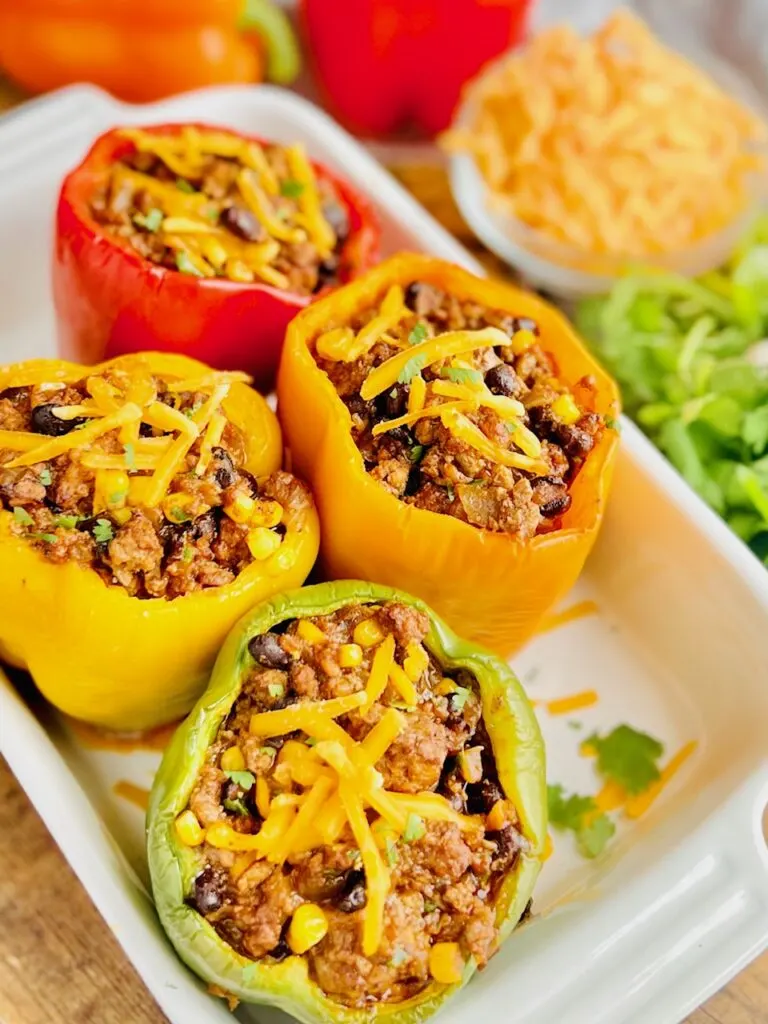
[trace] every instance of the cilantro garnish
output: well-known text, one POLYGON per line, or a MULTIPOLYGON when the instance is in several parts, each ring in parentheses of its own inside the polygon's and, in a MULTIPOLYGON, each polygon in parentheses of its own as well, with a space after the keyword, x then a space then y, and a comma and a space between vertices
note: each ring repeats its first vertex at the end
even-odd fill
POLYGON ((157 232, 161 225, 164 217, 162 210, 157 208, 153 208, 145 215, 138 213, 133 216, 134 223, 152 233, 157 232))
POLYGON ((192 546, 188 545, 184 545, 181 558, 184 563, 188 563, 192 561, 194 557, 195 550, 192 546))
POLYGON ((422 354, 413 357, 406 362, 398 377, 398 383, 408 384, 413 378, 419 374, 426 364, 426 356, 422 354))
POLYGON ((426 832, 426 828, 423 819, 419 816, 413 813, 409 813, 407 818, 402 836, 405 842, 413 842, 422 838, 426 832))
POLYGON ((167 517, 177 523, 181 523, 189 521, 193 518, 187 510, 179 506, 173 506, 168 509, 167 517))
POLYGON ((255 777, 250 771, 240 770, 225 771, 225 775, 244 790, 247 791, 251 789, 255 782, 255 777))
POLYGON ((281 182, 280 187, 281 195, 288 198, 297 198, 303 193, 305 188, 304 184, 299 181, 292 179, 287 179, 281 182))
POLYGON ((220 212, 218 208, 214 206, 209 206, 211 207, 206 208, 203 214, 207 220, 213 223, 218 223, 220 216, 220 212))
POLYGON ((612 417, 606 416, 604 420, 605 425, 607 429, 615 430, 619 431, 619 421, 612 417))
POLYGON ((355 864, 361 862, 362 858, 362 854, 359 848, 354 847, 356 848, 352 848, 348 851, 348 855, 355 864))
POLYGON ((555 828, 562 831, 570 830, 574 833, 577 847, 582 856, 592 859, 598 856, 615 832, 615 825, 607 815, 598 811, 595 801, 592 797, 573 794, 566 798, 561 784, 548 785, 549 822, 555 828))
POLYGON ((577 720, 568 720, 567 724, 570 729, 575 730, 581 730, 583 727, 583 723, 577 720))
POLYGON ((270 683, 267 688, 270 696, 274 698, 278 698, 282 697, 285 691, 284 685, 280 683, 270 683))
POLYGON ((426 913, 430 913, 436 910, 439 906, 433 900, 427 899, 424 902, 424 910, 426 913))
POLYGON ((463 687, 457 686, 456 690, 448 697, 453 711, 458 712, 462 711, 470 695, 471 690, 463 687))
POLYGON ((57 539, 58 539, 55 534, 47 533, 40 533, 34 535, 36 539, 44 540, 47 543, 52 544, 56 543, 57 539))
POLYGON ((660 772, 656 763, 663 753, 664 747, 659 741, 645 733, 637 731, 627 725, 620 725, 603 738, 594 733, 585 742, 597 749, 597 769, 603 777, 619 784, 631 795, 641 793, 660 777, 660 772))
POLYGON ((178 177, 176 180, 176 187, 181 191, 188 194, 194 194, 196 190, 193 185, 184 178, 178 177))
POLYGON ((40 471, 39 476, 40 481, 45 487, 49 486, 52 482, 52 475, 50 469, 47 467, 40 471))
POLYGON ((195 266, 186 252, 177 250, 175 258, 177 269, 181 272, 191 276, 202 277, 204 276, 200 270, 195 266))
POLYGON ((407 951, 399 946, 395 946, 389 962, 391 967, 398 968, 411 959, 411 958, 407 951))
POLYGON ((237 799, 225 799, 223 802, 224 809, 233 813, 236 813, 241 816, 246 817, 251 815, 240 797, 237 799))
POLYGON ((426 339, 428 333, 426 324, 422 321, 418 321, 410 331, 408 337, 408 341, 412 346, 419 343, 426 339))
POLYGON ((305 743, 308 747, 312 747, 316 746, 318 741, 316 737, 309 736, 305 741, 305 743))
POLYGON ((135 457, 135 445, 132 443, 126 443, 124 446, 125 463, 127 470, 135 470, 136 466, 135 457))
POLYGON ((443 367, 440 372, 440 376, 453 382, 466 384, 470 383, 474 384, 478 384, 482 383, 483 378, 481 373, 477 370, 467 368, 455 367, 443 367))
POLYGON ((111 522, 108 519, 102 518, 97 519, 92 532, 94 540, 98 543, 107 543, 113 539, 114 533, 111 522))
POLYGON ((415 464, 421 461, 424 454, 425 448, 423 445, 415 445, 409 449, 408 457, 411 463, 415 464))
POLYGON ((54 518, 54 525, 57 527, 61 527, 65 529, 74 529, 79 521, 84 517, 62 514, 54 518))
POLYGON ((449 501, 453 502, 455 495, 455 491, 452 483, 449 482, 443 486, 449 501))
POLYGON ((394 840, 388 839, 386 841, 386 856, 389 867, 393 867, 397 864, 398 858, 397 844, 394 840))
POLYGON ((33 524, 33 519, 23 507, 18 506, 13 509, 14 521, 20 525, 28 526, 33 524))

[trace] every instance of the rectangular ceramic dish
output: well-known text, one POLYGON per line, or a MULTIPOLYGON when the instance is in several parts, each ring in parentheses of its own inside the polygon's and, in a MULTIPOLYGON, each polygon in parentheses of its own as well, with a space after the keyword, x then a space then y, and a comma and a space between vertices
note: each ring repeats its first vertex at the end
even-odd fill
MULTIPOLYGON (((577 753, 581 737, 624 721, 665 741, 666 757, 693 740, 697 751, 641 819, 623 824, 603 857, 591 863, 578 858, 567 839, 557 835, 536 895, 534 918, 442 1014, 444 1024, 483 1019, 492 1024, 663 1024, 676 1022, 768 945, 768 860, 760 822, 768 795, 768 574, 632 426, 624 422, 621 458, 605 527, 582 581, 567 603, 584 611, 542 635, 514 661, 533 698, 544 700, 595 688, 600 701, 577 714, 582 732, 542 709, 551 781, 585 794, 599 788, 590 762, 577 753)), ((332 165, 374 198, 385 225, 385 249, 416 248, 477 268, 469 256, 360 146, 317 109, 292 95, 266 87, 210 90, 144 108, 123 107, 95 89, 78 87, 30 105, 0 122, 0 362, 53 353, 54 335, 48 280, 51 220, 59 181, 99 132, 116 123, 201 119, 285 140, 304 139, 312 155, 332 165)), ((182 966, 163 937, 146 891, 142 811, 125 797, 149 788, 159 752, 95 748, 93 739, 32 699, 29 705, 11 687, 0 684, 0 749, 94 901, 172 1024, 224 1024, 232 1017, 182 966)), ((266 1021, 276 1013, 242 1007, 236 1014, 242 1022, 266 1021)))

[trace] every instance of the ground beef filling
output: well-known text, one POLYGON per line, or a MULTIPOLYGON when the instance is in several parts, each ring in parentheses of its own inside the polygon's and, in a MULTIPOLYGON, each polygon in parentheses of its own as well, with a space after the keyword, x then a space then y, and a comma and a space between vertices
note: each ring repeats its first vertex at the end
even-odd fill
MULTIPOLYGON (((101 436, 85 449, 73 449, 48 461, 22 467, 6 468, 20 453, 0 446, 0 507, 13 513, 12 531, 35 546, 51 563, 73 562, 98 573, 106 584, 121 586, 133 597, 172 599, 202 589, 229 584, 255 559, 248 545, 249 525, 235 521, 227 511, 239 507, 242 498, 278 504, 283 510, 308 507, 312 499, 306 487, 289 474, 280 471, 258 482, 244 467, 245 447, 241 430, 228 421, 203 475, 195 474, 203 437, 196 440, 158 508, 131 507, 127 503, 128 474, 119 474, 121 492, 107 495, 108 510, 96 500, 99 472, 86 464, 94 454, 119 455, 130 469, 131 459, 115 430, 101 436)), ((40 433, 42 441, 78 429, 86 420, 60 418, 51 411, 56 407, 80 405, 90 399, 85 380, 72 384, 17 387, 0 392, 0 430, 40 433)), ((163 380, 153 378, 159 401, 187 414, 200 407, 209 395, 195 392, 169 393, 163 380)), ((164 432, 141 423, 141 437, 162 437, 164 432)), ((276 547, 285 529, 281 522, 274 527, 276 547)), ((125 384, 118 374, 106 376, 106 383, 125 384)), ((132 471, 130 479, 151 474, 132 471)))
POLYGON ((161 136, 138 132, 140 149, 122 157, 90 201, 91 215, 107 232, 128 242, 143 258, 167 268, 202 277, 221 277, 243 283, 262 282, 300 295, 310 295, 324 287, 338 284, 343 273, 342 250, 350 231, 349 210, 329 180, 316 176, 305 160, 303 167, 312 180, 307 183, 295 179, 290 160, 290 148, 273 145, 261 147, 230 135, 223 138, 258 156, 263 170, 255 170, 253 158, 178 149, 180 136, 161 136), (302 203, 305 193, 316 189, 323 225, 320 236, 307 223, 302 203), (246 195, 241 185, 244 171, 253 187, 246 195), (159 141, 156 152, 143 148, 159 141))
MULTIPOLYGON (((298 743, 313 747, 313 739, 301 731, 264 740, 250 731, 251 715, 309 700, 327 700, 363 690, 370 676, 374 647, 357 647, 363 654, 358 664, 346 667, 359 624, 372 620, 383 634, 394 636, 396 664, 420 650, 423 668, 415 683, 417 704, 406 707, 391 683, 367 710, 355 710, 336 719, 354 740, 363 740, 392 705, 403 711, 404 727, 375 766, 387 791, 406 794, 439 793, 460 813, 478 815, 479 826, 467 832, 449 821, 419 820, 419 828, 393 835, 384 830, 377 840, 392 877, 384 911, 382 942, 374 955, 364 955, 361 936, 368 889, 360 853, 348 823, 335 842, 291 855, 279 866, 260 855, 215 847, 206 839, 201 847, 202 864, 188 899, 228 943, 246 957, 279 960, 292 954, 291 921, 298 908, 307 902, 320 909, 328 926, 324 937, 305 952, 313 979, 332 997, 349 1006, 401 1001, 419 993, 430 981, 430 951, 439 943, 455 943, 464 962, 472 956, 482 968, 497 945, 494 903, 501 882, 527 844, 517 827, 516 813, 500 789, 493 752, 482 719, 476 679, 463 670, 448 678, 422 644, 428 629, 427 616, 410 606, 387 602, 381 605, 353 606, 308 621, 328 638, 323 643, 308 637, 305 622, 293 621, 250 641, 254 665, 229 716, 211 748, 188 805, 204 830, 226 821, 237 833, 257 834, 263 826, 265 784, 271 800, 302 789, 291 780, 288 764, 298 743), (244 771, 227 769, 237 763, 244 771)), ((367 814, 374 836, 384 821, 369 808, 367 814)))
MULTIPOLYGON (((328 375, 351 414, 353 438, 362 453, 368 473, 403 502, 431 511, 447 514, 483 529, 512 534, 523 540, 558 529, 571 504, 570 486, 606 426, 593 408, 594 382, 586 377, 569 391, 558 379, 558 367, 534 321, 461 300, 432 285, 417 281, 409 285, 403 297, 410 313, 358 358, 348 361, 325 358, 316 352, 317 362, 328 375), (438 417, 425 418, 374 435, 374 427, 410 412, 413 379, 408 372, 374 399, 365 402, 359 392, 369 373, 408 346, 449 331, 497 328, 509 336, 509 343, 461 354, 459 369, 448 358, 432 363, 413 376, 426 382, 482 382, 493 395, 514 399, 525 407, 520 421, 540 442, 539 468, 532 472, 498 463, 453 433, 438 417), (561 412, 564 400, 571 415, 561 412)), ((505 450, 516 452, 515 427, 499 412, 482 405, 466 416, 493 444, 505 450)), ((380 314, 378 307, 359 315, 349 325, 356 333, 380 314)))

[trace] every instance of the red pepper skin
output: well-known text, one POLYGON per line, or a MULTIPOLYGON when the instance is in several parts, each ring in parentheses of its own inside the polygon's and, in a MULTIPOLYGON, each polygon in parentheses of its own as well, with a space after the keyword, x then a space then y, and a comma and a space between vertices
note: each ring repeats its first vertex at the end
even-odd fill
MULTIPOLYGON (((274 382, 286 327, 295 314, 317 296, 302 296, 263 284, 243 284, 218 278, 202 279, 158 266, 140 256, 128 243, 108 235, 92 216, 88 204, 114 161, 132 149, 132 144, 114 130, 98 138, 83 162, 64 179, 58 202, 53 270, 53 291, 58 323, 59 352, 63 358, 91 364, 131 352, 168 351, 189 356, 219 369, 242 369, 252 374, 257 386, 267 391, 274 382)), ((348 211, 351 231, 341 253, 341 278, 346 282, 377 262, 380 233, 379 223, 367 200, 321 165, 313 164, 316 174, 331 181, 348 211)), ((143 130, 165 132, 177 130, 181 126, 165 125, 143 130)), ((198 124, 200 130, 221 130, 198 124)))
POLYGON ((522 38, 530 0, 339 0, 302 0, 303 20, 318 81, 334 114, 351 130, 359 134, 387 136, 406 124, 414 125, 430 136, 448 127, 463 84, 487 62, 522 38))

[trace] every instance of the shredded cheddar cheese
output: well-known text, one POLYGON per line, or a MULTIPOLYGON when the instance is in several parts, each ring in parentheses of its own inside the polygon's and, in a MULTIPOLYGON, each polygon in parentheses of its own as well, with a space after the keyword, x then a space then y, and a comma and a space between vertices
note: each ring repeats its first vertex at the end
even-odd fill
POLYGON ((556 716, 566 714, 592 706, 598 702, 599 698, 597 692, 593 690, 586 690, 566 697, 547 701, 545 706, 550 714, 556 716))

